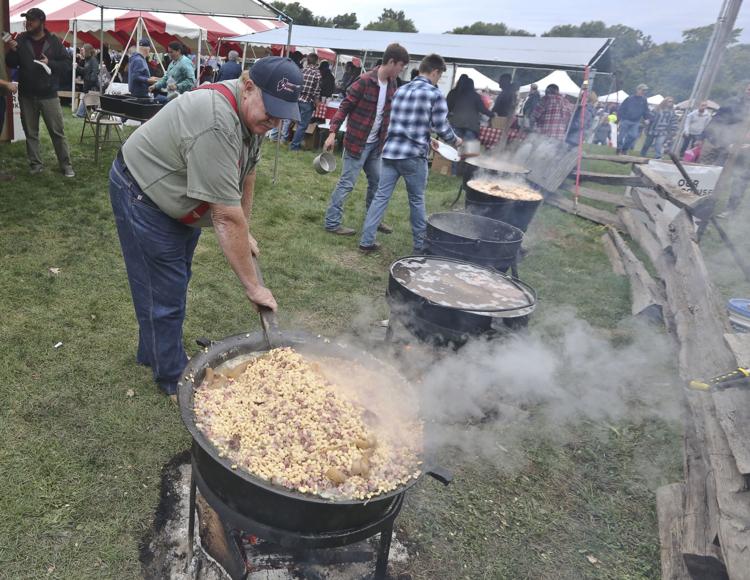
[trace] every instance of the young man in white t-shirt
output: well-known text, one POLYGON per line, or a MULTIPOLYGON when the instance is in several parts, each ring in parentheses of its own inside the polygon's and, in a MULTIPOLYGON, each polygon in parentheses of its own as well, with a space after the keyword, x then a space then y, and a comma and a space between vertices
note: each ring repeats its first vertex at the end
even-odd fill
MULTIPOLYGON (((344 158, 341 176, 333 192, 325 217, 325 228, 330 233, 349 236, 357 232, 353 229, 342 226, 343 207, 347 197, 355 186, 360 172, 363 168, 368 181, 365 214, 378 188, 381 156, 390 117, 391 102, 397 87, 396 79, 409 61, 408 52, 401 46, 395 43, 388 46, 383 55, 382 64, 359 77, 349 88, 345 98, 331 122, 330 133, 324 145, 324 150, 331 151, 335 144, 336 133, 347 118, 347 126, 344 138, 344 158)), ((390 234, 391 228, 382 223, 379 231, 390 234)))

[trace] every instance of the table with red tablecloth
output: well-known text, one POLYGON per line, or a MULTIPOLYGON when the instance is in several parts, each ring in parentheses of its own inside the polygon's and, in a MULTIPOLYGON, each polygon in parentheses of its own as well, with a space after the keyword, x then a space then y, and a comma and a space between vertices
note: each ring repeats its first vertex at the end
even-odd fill
POLYGON ((325 103, 319 103, 314 112, 313 116, 314 118, 331 120, 334 117, 340 105, 340 101, 329 101, 325 103))
POLYGON ((481 126, 479 130, 479 140, 482 145, 488 149, 494 147, 498 142, 502 134, 502 128, 495 128, 487 126, 481 126))

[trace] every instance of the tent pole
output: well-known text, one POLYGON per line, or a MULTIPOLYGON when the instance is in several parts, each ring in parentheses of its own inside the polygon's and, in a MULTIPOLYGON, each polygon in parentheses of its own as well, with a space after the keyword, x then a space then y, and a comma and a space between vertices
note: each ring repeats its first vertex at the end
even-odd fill
POLYGON ((136 46, 140 46, 140 41, 142 37, 142 17, 139 15, 136 26, 137 34, 136 46))
MULTIPOLYGON (((276 139, 276 146, 273 171, 272 184, 275 185, 276 183, 278 171, 278 163, 280 151, 280 147, 283 121, 282 121, 278 129, 276 139)), ((286 50, 286 56, 289 57, 290 53, 291 40, 292 30, 293 25, 291 19, 288 23, 288 30, 286 50)))
POLYGON ((584 68, 584 75, 581 93, 582 97, 581 101, 579 119, 579 137, 577 161, 574 206, 577 210, 578 204, 578 200, 580 196, 580 172, 583 153, 583 149, 585 128, 585 119, 589 90, 589 65, 584 68))
POLYGON ((200 86, 200 71, 201 61, 202 43, 203 29, 199 27, 199 35, 197 51, 196 62, 195 66, 196 68, 196 86, 200 86))
POLYGON ((157 60, 161 69, 163 74, 165 75, 166 71, 163 65, 162 59, 158 56, 159 54, 156 50, 156 45, 153 40, 144 22, 144 26, 143 28, 145 32, 148 37, 152 47, 154 48, 154 51, 157 56, 157 60))
POLYGON ((243 45, 242 64, 242 69, 244 72, 246 60, 246 56, 248 43, 244 43, 243 45))
POLYGON ((126 45, 125 44, 123 51, 123 55, 120 59, 112 72, 112 78, 114 79, 119 71, 121 66, 122 60, 125 54, 127 54, 127 50, 130 44, 133 39, 133 37, 136 32, 137 27, 132 30, 126 45))
POLYGON ((100 94, 104 92, 103 82, 104 56, 104 17, 104 8, 102 5, 100 8, 100 51, 99 74, 99 86, 100 94))
POLYGON ((73 57, 72 70, 71 77, 72 75, 71 92, 71 111, 74 116, 77 112, 76 101, 76 65, 77 43, 77 18, 73 22, 73 57))

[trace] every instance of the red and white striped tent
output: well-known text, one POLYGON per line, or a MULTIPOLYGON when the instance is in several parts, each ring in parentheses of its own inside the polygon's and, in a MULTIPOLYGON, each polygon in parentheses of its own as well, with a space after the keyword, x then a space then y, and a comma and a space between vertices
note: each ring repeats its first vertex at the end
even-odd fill
MULTIPOLYGON (((212 16, 205 14, 191 14, 175 12, 157 12, 104 8, 103 12, 97 4, 106 6, 107 2, 90 3, 82 0, 10 0, 10 32, 20 32, 24 30, 25 19, 20 15, 35 7, 45 11, 47 28, 61 37, 73 29, 73 22, 77 21, 77 31, 80 40, 99 48, 103 17, 104 39, 113 48, 123 48, 140 17, 155 43, 163 48, 171 41, 178 40, 194 49, 197 44, 201 29, 203 38, 216 47, 221 38, 270 30, 285 25, 280 20, 223 16, 212 16)), ((152 1, 151 5, 158 6, 161 2, 152 1)))

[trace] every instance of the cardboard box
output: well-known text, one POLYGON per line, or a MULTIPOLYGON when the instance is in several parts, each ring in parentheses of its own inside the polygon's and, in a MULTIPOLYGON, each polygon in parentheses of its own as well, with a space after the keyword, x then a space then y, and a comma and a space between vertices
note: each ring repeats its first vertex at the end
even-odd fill
POLYGON ((432 162, 431 171, 438 174, 447 176, 451 176, 452 166, 452 162, 437 154, 434 154, 432 162))
POLYGON ((504 129, 508 121, 508 117, 504 117, 496 116, 491 119, 491 127, 497 129, 504 129))

